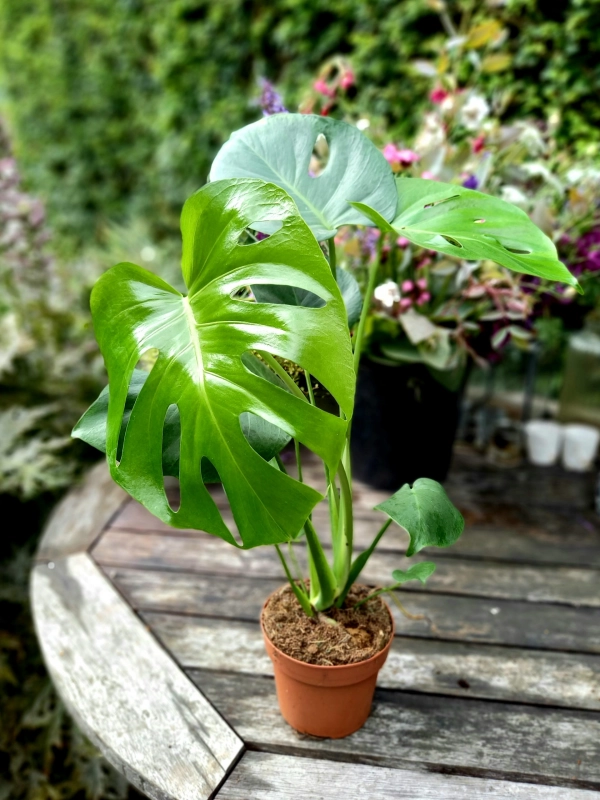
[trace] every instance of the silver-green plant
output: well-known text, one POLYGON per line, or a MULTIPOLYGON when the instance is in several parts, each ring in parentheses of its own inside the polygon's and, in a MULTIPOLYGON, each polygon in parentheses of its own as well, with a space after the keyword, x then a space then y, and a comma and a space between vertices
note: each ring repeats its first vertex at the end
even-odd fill
MULTIPOLYGON (((512 269, 578 286, 576 281, 558 259, 553 244, 520 209, 492 197, 457 186, 417 179, 395 180, 388 163, 364 135, 348 124, 316 116, 277 114, 236 132, 220 151, 211 169, 211 182, 186 201, 182 215, 184 295, 140 266, 122 262, 103 275, 93 290, 91 304, 95 330, 108 371, 109 385, 76 426, 73 434, 106 451, 112 477, 156 516, 174 527, 201 529, 243 548, 274 544, 299 602, 309 616, 342 604, 392 520, 405 528, 411 541, 405 555, 410 557, 426 547, 451 545, 461 534, 464 521, 439 484, 426 478, 404 487, 377 508, 387 517, 368 549, 354 553, 350 438, 356 380, 371 295, 377 279, 379 258, 372 264, 364 303, 350 274, 336 268, 334 236, 341 225, 375 225, 380 229, 379 257, 386 235, 403 236, 422 246, 475 260, 489 258, 512 269), (310 515, 323 496, 302 481, 300 442, 323 460, 330 514, 330 547, 324 547, 310 515), (309 582, 294 578, 280 545, 304 537, 308 550, 309 582), (241 541, 227 527, 206 485, 216 480, 223 483, 241 541), (314 177, 309 171, 313 147, 324 136, 330 156, 322 173, 314 177), (279 454, 292 438, 296 445, 299 481, 287 474, 279 454), (338 414, 318 408, 312 387, 315 381, 327 388, 339 408, 338 414), (181 494, 178 510, 170 506, 164 487, 164 475, 178 476, 181 494), (306 395, 283 368, 282 359, 302 368, 308 390, 306 395), (148 350, 156 354, 149 373, 135 367, 148 350), (320 243, 327 241, 327 260, 320 243)), ((406 571, 394 570, 391 585, 376 591, 391 591, 410 579, 426 580, 436 567, 430 562, 420 562, 406 571)))

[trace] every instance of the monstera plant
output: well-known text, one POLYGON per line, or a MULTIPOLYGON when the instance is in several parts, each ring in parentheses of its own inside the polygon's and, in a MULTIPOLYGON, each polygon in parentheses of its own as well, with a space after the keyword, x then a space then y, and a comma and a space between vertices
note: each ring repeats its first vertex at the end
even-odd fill
MULTIPOLYGON (((355 388, 370 294, 379 266, 373 263, 365 303, 351 275, 336 268, 333 236, 341 225, 375 225, 381 230, 380 249, 387 234, 400 235, 443 252, 461 248, 469 259, 492 258, 510 268, 577 285, 557 256, 552 244, 519 209, 497 199, 456 186, 415 179, 395 180, 388 163, 363 134, 347 124, 313 116, 278 114, 236 132, 217 155, 208 184, 185 202, 181 220, 183 244, 182 271, 187 291, 183 295, 154 274, 134 264, 120 263, 102 276, 93 290, 91 304, 94 326, 108 373, 109 385, 77 424, 73 434, 105 451, 113 479, 161 520, 178 528, 195 528, 220 537, 236 547, 276 546, 292 592, 305 615, 319 624, 336 625, 336 609, 347 607, 351 590, 392 520, 404 527, 409 537, 408 557, 427 547, 452 545, 462 533, 463 521, 440 485, 424 478, 403 487, 378 507, 385 519, 368 549, 354 553, 350 439, 355 388), (331 526, 328 547, 312 524, 311 512, 324 495, 302 481, 300 442, 323 461, 331 526), (302 540, 306 543, 309 579, 292 578, 292 566, 280 545, 302 540), (207 486, 220 481, 229 501, 237 532, 228 529, 207 486), (321 174, 310 174, 314 146, 325 141, 330 153, 321 174), (279 452, 294 440, 299 478, 288 475, 279 452), (164 488, 164 475, 178 476, 181 496, 177 509, 171 505, 164 488), (333 404, 326 410, 315 401, 314 386, 325 386, 333 404)), ((394 590, 410 579, 424 582, 436 566, 422 561, 405 571, 394 569, 389 586, 375 588, 353 603, 362 609, 380 593, 394 590)))

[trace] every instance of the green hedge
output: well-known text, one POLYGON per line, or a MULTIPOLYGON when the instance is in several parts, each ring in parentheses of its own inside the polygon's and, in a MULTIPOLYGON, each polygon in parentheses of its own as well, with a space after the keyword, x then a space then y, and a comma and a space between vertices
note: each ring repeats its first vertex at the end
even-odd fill
MULTIPOLYGON (((279 82, 291 104, 299 98, 323 60, 338 52, 351 58, 358 82, 354 103, 385 119, 397 136, 410 136, 431 82, 415 74, 409 63, 415 58, 431 58, 444 39, 439 0, 294 0, 10 0, 0 5, 0 91, 29 188, 48 199, 53 227, 76 243, 90 239, 105 218, 149 213, 156 226, 172 230, 181 201, 204 181, 213 154, 229 132, 260 114, 251 104, 258 75, 265 74, 279 82)), ((600 0, 545 0, 508 0, 504 6, 462 0, 447 4, 450 18, 457 24, 497 16, 511 35, 505 49, 514 56, 508 69, 483 77, 482 91, 510 89, 509 112, 545 115, 550 107, 564 111, 560 136, 593 142, 600 114, 597 98, 600 87, 598 24, 600 0)))

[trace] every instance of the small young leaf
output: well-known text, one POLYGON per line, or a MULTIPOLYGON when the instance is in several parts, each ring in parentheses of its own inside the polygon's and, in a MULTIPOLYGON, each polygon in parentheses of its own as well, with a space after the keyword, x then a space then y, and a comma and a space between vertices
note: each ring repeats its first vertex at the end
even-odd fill
POLYGON ((436 568, 436 565, 432 562, 423 561, 410 567, 407 571, 397 570, 393 571, 392 576, 395 582, 399 584, 402 584, 412 580, 418 580, 425 585, 426 579, 432 575, 436 568))
POLYGON ((451 502, 442 486, 434 480, 423 478, 416 480, 412 487, 406 484, 390 498, 375 508, 382 511, 408 532, 411 541, 405 555, 411 556, 428 546, 446 547, 454 543, 462 533, 464 526, 463 517, 451 502))

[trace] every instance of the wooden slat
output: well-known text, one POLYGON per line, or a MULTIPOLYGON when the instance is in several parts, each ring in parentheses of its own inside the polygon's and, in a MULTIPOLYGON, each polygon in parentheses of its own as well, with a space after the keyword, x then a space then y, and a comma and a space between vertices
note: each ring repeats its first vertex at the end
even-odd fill
POLYGON ((106 462, 101 461, 88 472, 82 482, 73 488, 53 512, 46 527, 36 555, 37 560, 49 560, 86 550, 92 543, 122 504, 127 500, 128 495, 111 479, 106 462))
MULTIPOLYGON (((416 639, 398 636, 394 642, 387 661, 379 676, 378 684, 383 688, 534 704, 600 710, 600 656, 572 654, 416 639)), ((149 612, 142 616, 155 634, 183 667, 219 671, 235 671, 239 674, 272 675, 271 663, 266 654, 258 623, 220 620, 149 612)))
MULTIPOLYGON (((413 615, 425 615, 425 619, 412 620, 404 617, 392 606, 399 634, 424 638, 454 641, 479 642, 565 651, 600 653, 600 614, 594 609, 494 599, 489 600, 440 594, 411 592, 404 595, 404 604, 413 615)), ((147 611, 162 611, 255 621, 268 594, 282 584, 283 580, 254 578, 199 575, 154 570, 150 571, 106 568, 107 574, 135 608, 147 611)))
MULTIPOLYGON (((457 543, 444 552, 444 556, 535 564, 554 564, 566 566, 600 567, 600 528, 582 515, 575 514, 568 517, 536 510, 535 516, 544 518, 525 521, 523 512, 513 509, 513 526, 500 525, 496 515, 491 514, 487 525, 469 525, 457 543)), ((153 516, 132 499, 125 505, 112 524, 111 529, 164 534, 168 535, 198 537, 198 531, 171 528, 153 516)), ((355 506, 355 543, 358 548, 367 548, 382 522, 382 514, 360 507, 357 502, 355 506)), ((394 525, 387 531, 379 550, 405 550, 409 539, 402 529, 394 525)), ((314 512, 314 522, 319 530, 328 531, 328 511, 322 504, 314 512)), ((433 557, 439 555, 439 550, 433 548, 422 552, 433 557)), ((215 492, 216 505, 225 505, 215 492)), ((229 524, 232 519, 224 512, 229 524)))
MULTIPOLYGON (((437 570, 428 580, 426 586, 415 582, 403 587, 408 591, 426 591, 485 597, 559 603, 600 608, 600 571, 573 567, 509 565, 447 558, 439 551, 434 555, 437 570)), ((173 569, 193 572, 264 577, 285 577, 274 548, 264 547, 245 551, 235 549, 221 539, 203 534, 192 538, 111 530, 104 534, 94 550, 94 558, 100 564, 114 566, 173 569)), ((392 570, 397 568, 406 569, 412 564, 427 557, 420 555, 408 561, 401 553, 381 550, 374 553, 361 577, 365 582, 376 585, 390 584, 392 570)), ((300 543, 297 548, 300 561, 305 557, 305 547, 300 543)))
MULTIPOLYGON (((538 707, 377 690, 373 711, 362 730, 344 739, 324 740, 298 735, 284 722, 279 713, 272 680, 256 677, 198 671, 190 671, 191 675, 226 719, 233 725, 250 749, 309 756, 399 768, 413 768, 417 765, 432 771, 512 780, 600 789, 600 714, 593 712, 557 710, 538 707)), ((298 787, 298 796, 302 796, 302 787, 298 787)))
POLYGON ((592 791, 560 787, 552 787, 475 778, 334 762, 326 760, 252 752, 247 752, 218 794, 218 800, 294 800, 300 797, 310 800, 404 800, 597 800, 598 794, 592 791))
POLYGON ((242 742, 167 654, 98 569, 87 554, 82 553, 33 569, 32 598, 37 633, 49 671, 60 694, 78 722, 116 768, 144 793, 157 800, 196 800, 210 797, 242 751, 242 742))

